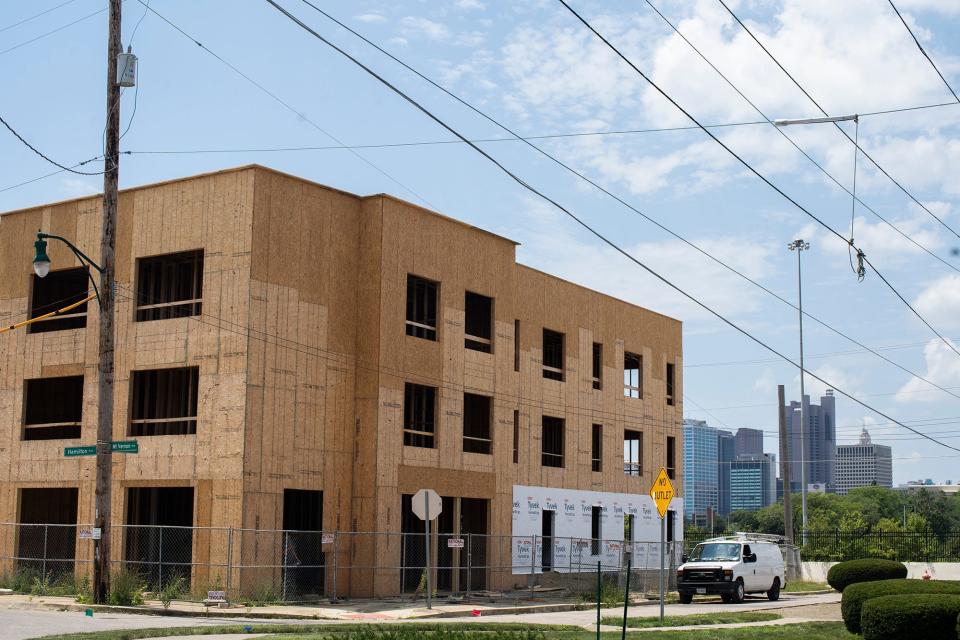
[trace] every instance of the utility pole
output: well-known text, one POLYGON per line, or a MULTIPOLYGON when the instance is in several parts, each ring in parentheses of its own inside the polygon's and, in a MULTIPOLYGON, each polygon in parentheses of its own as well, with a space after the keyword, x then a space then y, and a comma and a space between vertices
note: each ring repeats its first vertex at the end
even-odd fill
POLYGON ((99 604, 107 602, 110 579, 113 415, 115 270, 115 234, 117 219, 119 162, 120 87, 117 76, 118 57, 121 52, 121 0, 110 0, 107 57, 107 91, 104 172, 103 215, 100 262, 103 268, 100 278, 100 324, 98 370, 98 410, 95 501, 95 527, 100 528, 101 538, 94 541, 94 601, 99 604))
POLYGON ((784 385, 778 385, 779 447, 781 462, 781 476, 783 487, 784 519, 785 535, 787 542, 793 544, 793 518, 791 492, 789 448, 786 426, 785 395, 784 385))
POLYGON ((805 375, 803 341, 802 277, 801 258, 802 252, 810 249, 810 243, 800 239, 798 239, 788 244, 788 249, 797 252, 798 262, 798 296, 800 359, 800 398, 801 416, 799 433, 800 447, 799 459, 801 482, 802 524, 802 544, 806 546, 808 539, 807 492, 806 433, 806 422, 807 412, 805 398, 805 375))

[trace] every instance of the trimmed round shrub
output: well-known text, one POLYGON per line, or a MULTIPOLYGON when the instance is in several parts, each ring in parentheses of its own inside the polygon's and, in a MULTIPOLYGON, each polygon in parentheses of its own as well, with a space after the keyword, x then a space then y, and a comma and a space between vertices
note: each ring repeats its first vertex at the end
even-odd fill
POLYGON ((841 604, 841 612, 846 628, 852 633, 859 634, 861 630, 861 614, 864 603, 874 598, 891 595, 930 594, 955 594, 960 595, 960 583, 951 581, 932 581, 898 579, 860 583, 851 585, 843 592, 841 604))
POLYGON ((907 569, 905 564, 892 560, 868 558, 847 561, 836 564, 828 570, 827 581, 831 587, 841 592, 850 584, 875 581, 907 578, 907 569))
POLYGON ((957 619, 960 614, 960 594, 912 594, 880 596, 869 600, 863 605, 861 619, 862 632, 864 640, 912 640, 916 638, 956 638, 957 619))

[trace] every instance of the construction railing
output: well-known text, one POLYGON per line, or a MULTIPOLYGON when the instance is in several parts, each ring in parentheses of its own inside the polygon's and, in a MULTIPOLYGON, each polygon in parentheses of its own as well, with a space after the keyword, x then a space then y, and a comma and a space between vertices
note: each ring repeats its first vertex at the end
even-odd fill
MULTIPOLYGON (((595 595, 599 570, 606 585, 619 588, 625 580, 628 565, 631 571, 631 591, 639 597, 658 591, 661 544, 653 541, 630 542, 571 537, 433 533, 428 540, 424 533, 374 533, 268 530, 140 525, 125 525, 112 528, 111 568, 115 575, 136 582, 139 589, 157 598, 206 600, 210 592, 222 592, 228 601, 252 604, 332 601, 349 598, 425 598, 427 586, 426 547, 430 547, 430 582, 437 597, 520 600, 534 594, 541 596, 595 595)), ((40 594, 69 594, 88 587, 92 569, 94 528, 82 525, 0 523, 0 586, 40 594)), ((672 588, 684 543, 668 542, 664 550, 667 585, 672 588)))

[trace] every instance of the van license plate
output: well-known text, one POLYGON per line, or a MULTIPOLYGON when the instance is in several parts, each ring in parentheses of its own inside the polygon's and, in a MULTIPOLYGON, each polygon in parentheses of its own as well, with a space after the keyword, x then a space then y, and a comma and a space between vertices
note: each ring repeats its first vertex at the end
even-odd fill
POLYGON ((706 592, 706 588, 697 588, 696 591, 699 594, 705 594, 706 592))

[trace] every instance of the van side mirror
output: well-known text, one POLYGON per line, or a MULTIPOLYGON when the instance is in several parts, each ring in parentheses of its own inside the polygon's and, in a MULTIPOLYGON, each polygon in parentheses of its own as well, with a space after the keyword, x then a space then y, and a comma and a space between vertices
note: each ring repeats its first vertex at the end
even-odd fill
POLYGON ((750 563, 756 563, 757 561, 757 557, 756 553, 751 553, 748 557, 747 555, 746 561, 750 563))
POLYGON ((683 563, 687 563, 689 559, 688 555, 684 554, 681 557, 682 564, 683 563))

